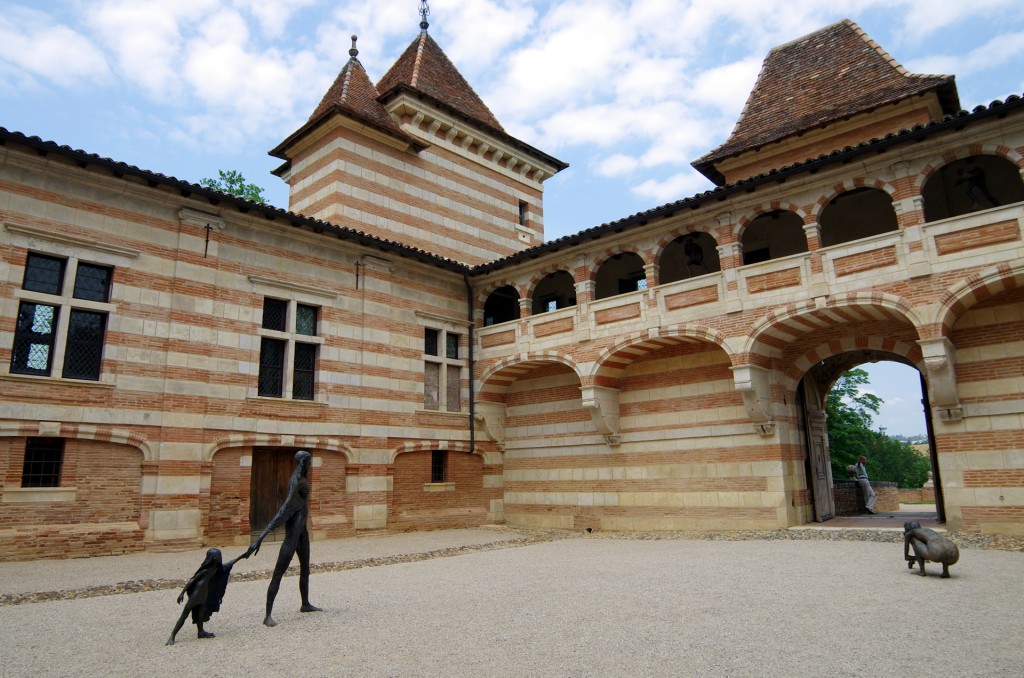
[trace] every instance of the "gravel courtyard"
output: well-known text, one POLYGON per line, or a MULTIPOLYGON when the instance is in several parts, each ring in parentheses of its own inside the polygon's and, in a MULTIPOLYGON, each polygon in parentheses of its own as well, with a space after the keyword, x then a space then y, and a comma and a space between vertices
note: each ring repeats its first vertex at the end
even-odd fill
MULTIPOLYGON (((321 570, 311 578, 311 598, 324 612, 299 614, 296 577, 285 578, 275 607, 276 629, 261 626, 266 583, 254 566, 272 567, 277 545, 267 544, 256 558, 238 563, 221 610, 207 625, 217 638, 197 641, 194 626, 185 624, 172 648, 163 645, 180 612, 174 588, 11 605, 10 595, 0 608, 0 676, 68 676, 881 676, 885 675, 1020 676, 1024 673, 1024 556, 1023 552, 963 548, 950 580, 939 579, 940 567, 930 564, 928 578, 913 576, 902 561, 902 543, 800 539, 725 541, 611 538, 600 535, 526 539, 510 530, 450 531, 313 543, 314 561, 364 558, 358 565, 321 570)), ((147 561, 150 576, 188 577, 201 562, 201 552, 181 554, 139 554, 102 559, 0 564, 0 591, 5 593, 114 584, 127 569, 147 561)))

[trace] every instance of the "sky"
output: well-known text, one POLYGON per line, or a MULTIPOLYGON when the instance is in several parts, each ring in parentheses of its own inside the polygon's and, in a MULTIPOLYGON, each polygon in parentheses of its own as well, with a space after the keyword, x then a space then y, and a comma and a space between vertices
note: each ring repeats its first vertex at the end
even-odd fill
MULTIPOLYGON (((510 134, 571 165, 545 184, 544 223, 548 241, 708 190, 712 185, 688 164, 727 139, 769 49, 848 17, 912 73, 956 75, 961 104, 966 109, 1024 92, 1024 3, 1016 0, 689 0, 429 0, 430 33, 510 134)), ((262 187, 269 203, 287 209, 287 186, 270 172, 281 163, 266 153, 305 122, 348 59, 352 33, 358 35, 359 60, 375 83, 419 33, 419 0, 0 0, 0 126, 192 182, 232 169, 262 187)), ((923 433, 923 425, 900 431, 901 417, 893 414, 890 433, 923 433)))

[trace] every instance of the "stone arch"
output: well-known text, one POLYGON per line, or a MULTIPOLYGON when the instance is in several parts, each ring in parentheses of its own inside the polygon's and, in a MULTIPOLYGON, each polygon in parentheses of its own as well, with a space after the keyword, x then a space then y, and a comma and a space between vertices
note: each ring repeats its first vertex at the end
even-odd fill
POLYGON ((786 369, 781 386, 788 391, 794 391, 802 379, 814 366, 822 361, 837 355, 860 352, 867 353, 891 354, 904 358, 923 374, 927 374, 921 346, 906 342, 882 337, 872 337, 862 338, 845 337, 840 340, 821 344, 805 352, 786 369))
POLYGON ((733 353, 727 339, 718 331, 705 325, 687 324, 666 328, 653 337, 646 333, 635 333, 627 336, 603 351, 595 362, 587 381, 596 385, 608 387, 612 386, 628 365, 645 355, 664 348, 689 343, 710 343, 718 346, 732 359, 733 353))
POLYGON ((620 247, 621 251, 605 257, 593 267, 593 272, 588 278, 593 281, 595 299, 607 298, 639 289, 645 289, 647 281, 645 267, 647 263, 642 255, 635 250, 620 247))
POLYGON ((534 352, 523 355, 510 357, 502 360, 488 368, 480 379, 480 387, 477 393, 481 396, 491 395, 501 399, 507 391, 510 385, 520 376, 541 365, 552 363, 560 364, 567 367, 575 373, 582 383, 583 376, 579 367, 569 356, 554 352, 534 352))
POLYGON ((979 271, 952 287, 946 292, 931 324, 928 325, 929 337, 948 337, 958 319, 977 304, 999 293, 1024 287, 1024 263, 1015 265, 1003 264, 979 271))
POLYGON ((768 203, 762 203, 751 208, 750 211, 739 219, 732 229, 734 237, 738 242, 741 238, 743 232, 749 224, 761 216, 777 211, 786 211, 794 213, 802 219, 806 223, 810 215, 803 207, 791 202, 784 202, 780 200, 776 200, 768 203))
MULTIPOLYGON (((755 208, 752 214, 743 217, 735 229, 735 237, 740 246, 743 265, 762 262, 809 251, 805 227, 807 219, 807 212, 792 204, 769 209, 755 208)), ((771 205, 781 205, 780 201, 773 201, 771 205)))
POLYGON ((545 307, 553 303, 556 309, 569 308, 577 305, 576 286, 578 282, 567 266, 558 266, 544 274, 538 274, 531 279, 529 296, 532 314, 539 314, 551 309, 545 307), (552 282, 545 287, 545 281, 552 282), (555 280, 561 278, 560 282, 555 280))
POLYGON ((844 180, 834 185, 815 202, 810 215, 816 221, 820 220, 821 212, 830 202, 844 193, 863 188, 873 188, 886 192, 892 200, 896 195, 896 188, 891 184, 881 179, 871 179, 864 177, 858 177, 844 180))
POLYGON ((831 191, 816 202, 814 213, 818 228, 819 239, 822 247, 834 246, 885 233, 897 232, 900 227, 894 187, 881 180, 852 179, 833 186, 831 191))
POLYGON ((535 273, 531 276, 526 286, 527 293, 524 297, 532 299, 540 282, 549 276, 555 273, 564 272, 569 274, 575 282, 576 279, 570 266, 566 264, 553 264, 555 265, 546 266, 535 273))
POLYGON ((473 454, 483 457, 485 455, 477 449, 471 449, 469 444, 465 442, 445 441, 421 441, 419 442, 407 442, 391 450, 389 453, 388 464, 394 464, 397 457, 402 454, 407 453, 427 451, 444 450, 451 452, 459 452, 473 454))
POLYGON ((355 463, 354 453, 347 444, 337 439, 311 436, 294 436, 275 434, 241 433, 229 435, 212 443, 204 451, 203 462, 211 462, 216 453, 225 449, 239 447, 294 447, 304 449, 337 452, 343 455, 348 463, 355 463))
POLYGON ((873 320, 893 320, 910 323, 921 338, 925 325, 917 312, 909 302, 895 295, 879 292, 854 292, 834 295, 820 308, 813 299, 799 302, 774 310, 753 326, 743 352, 751 359, 777 357, 793 339, 812 331, 828 328, 838 323, 857 322, 873 320))
POLYGON ((1004 158, 1014 164, 1024 172, 1024 155, 1012 148, 1004 145, 990 144, 973 144, 966 146, 947 150, 941 154, 934 155, 920 170, 914 177, 914 188, 919 195, 930 178, 944 166, 956 161, 979 155, 991 155, 1004 158))
POLYGON ((142 433, 128 429, 103 426, 81 425, 64 422, 29 422, 25 423, 0 423, 0 437, 57 437, 115 443, 136 448, 142 454, 144 462, 156 461, 157 457, 152 445, 142 433))
POLYGON ((652 264, 651 253, 647 252, 636 246, 624 244, 614 246, 606 249, 598 255, 590 258, 585 269, 585 275, 588 280, 594 280, 600 268, 610 259, 621 254, 635 254, 643 260, 644 264, 652 264))
POLYGON ((477 308, 482 308, 490 295, 497 290, 503 287, 513 287, 519 294, 521 299, 526 297, 524 293, 526 286, 520 282, 510 278, 503 278, 501 279, 489 281, 488 284, 478 290, 476 295, 475 302, 477 308))

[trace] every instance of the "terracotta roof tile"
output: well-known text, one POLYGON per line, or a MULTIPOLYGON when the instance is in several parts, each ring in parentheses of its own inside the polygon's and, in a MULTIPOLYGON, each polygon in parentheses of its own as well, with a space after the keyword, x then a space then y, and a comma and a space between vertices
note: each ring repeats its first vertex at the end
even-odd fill
POLYGON ((444 104, 478 122, 502 132, 504 128, 428 33, 424 30, 410 45, 378 83, 377 90, 385 97, 393 90, 403 85, 422 93, 444 104))
POLYGON ((311 122, 335 107, 365 120, 385 130, 405 136, 398 124, 378 100, 379 94, 356 56, 352 56, 342 69, 334 82, 310 117, 311 122))
POLYGON ((843 20, 792 42, 775 48, 766 57, 756 83, 728 141, 692 163, 694 167, 706 174, 705 169, 712 171, 711 164, 726 157, 848 116, 932 90, 939 90, 944 113, 948 114, 960 109, 953 76, 910 74, 850 20, 843 20))

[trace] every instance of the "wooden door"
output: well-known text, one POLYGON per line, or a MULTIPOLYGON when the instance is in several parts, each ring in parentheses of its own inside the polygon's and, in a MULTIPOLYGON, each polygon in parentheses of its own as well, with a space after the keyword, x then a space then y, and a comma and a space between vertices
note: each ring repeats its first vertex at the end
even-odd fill
POLYGON ((805 378, 802 385, 802 400, 804 413, 808 460, 808 478, 814 504, 815 518, 816 522, 824 522, 835 517, 835 508, 832 490, 832 482, 830 456, 828 448, 827 419, 826 414, 823 410, 823 400, 811 379, 805 378))
MULTIPOLYGON (((250 496, 250 523, 252 534, 259 534, 273 518, 287 497, 289 480, 294 469, 294 450, 275 448, 254 448, 253 453, 250 496)), ((283 539, 284 527, 282 526, 269 534, 267 538, 272 541, 283 539)))
POLYGON ((811 461, 812 488, 815 510, 815 517, 818 522, 823 522, 835 517, 835 511, 832 490, 830 459, 828 452, 826 417, 824 412, 807 410, 807 417, 808 451, 811 461))

